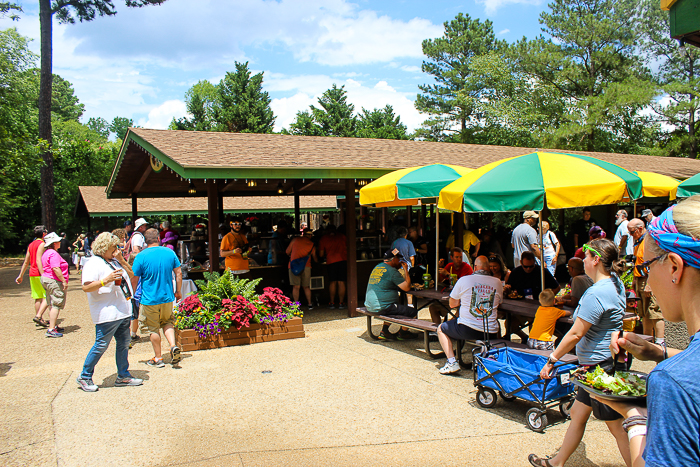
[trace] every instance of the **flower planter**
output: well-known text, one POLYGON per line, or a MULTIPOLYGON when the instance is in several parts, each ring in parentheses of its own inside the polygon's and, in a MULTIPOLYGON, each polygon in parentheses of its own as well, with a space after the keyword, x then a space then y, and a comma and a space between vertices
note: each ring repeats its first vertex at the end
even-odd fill
POLYGON ((184 351, 200 350, 273 341, 286 339, 301 338, 305 337, 305 333, 301 318, 293 318, 285 323, 277 322, 270 324, 253 324, 249 327, 238 330, 231 328, 215 336, 203 338, 194 330, 190 329, 182 330, 176 329, 176 344, 184 351))

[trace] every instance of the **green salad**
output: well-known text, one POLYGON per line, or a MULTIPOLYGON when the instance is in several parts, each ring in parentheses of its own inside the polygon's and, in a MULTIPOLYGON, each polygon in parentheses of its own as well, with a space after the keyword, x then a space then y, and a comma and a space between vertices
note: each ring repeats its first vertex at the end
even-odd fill
POLYGON ((609 375, 599 366, 592 372, 587 372, 585 368, 580 368, 572 372, 572 377, 586 385, 598 390, 606 394, 621 396, 638 397, 646 396, 646 380, 634 374, 626 372, 616 372, 614 376, 609 375))

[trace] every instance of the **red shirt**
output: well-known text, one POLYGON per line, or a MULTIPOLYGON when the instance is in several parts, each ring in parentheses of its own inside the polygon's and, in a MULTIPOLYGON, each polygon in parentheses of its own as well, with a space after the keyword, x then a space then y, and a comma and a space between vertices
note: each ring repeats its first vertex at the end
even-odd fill
POLYGON ((463 262, 461 268, 456 270, 453 262, 447 264, 445 268, 449 274, 457 274, 458 279, 464 276, 471 275, 473 274, 473 270, 471 266, 467 263, 463 262))
POLYGON ((319 242, 319 250, 324 250, 326 255, 326 260, 327 264, 332 264, 338 262, 347 260, 347 252, 346 235, 336 233, 324 235, 319 242))
POLYGON ((29 245, 28 249, 30 256, 30 264, 29 277, 40 277, 41 273, 38 268, 36 260, 37 258, 37 251, 40 245, 44 243, 43 240, 37 238, 29 245))

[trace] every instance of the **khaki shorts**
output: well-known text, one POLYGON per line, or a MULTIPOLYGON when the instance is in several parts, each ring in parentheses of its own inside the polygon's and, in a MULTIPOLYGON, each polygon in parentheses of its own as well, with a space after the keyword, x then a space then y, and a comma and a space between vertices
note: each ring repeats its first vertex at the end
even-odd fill
POLYGON ((141 333, 158 334, 161 328, 173 324, 173 318, 172 314, 173 310, 173 302, 166 303, 155 305, 140 305, 139 314, 139 322, 141 333))
POLYGON ((641 318, 646 318, 652 320, 659 320, 663 319, 663 315, 659 307, 653 294, 651 296, 647 296, 644 292, 647 280, 646 278, 636 277, 634 283, 635 293, 642 299, 638 302, 637 313, 641 318))
POLYGON ((306 267, 302 273, 298 276, 293 274, 289 268, 289 275, 290 285, 295 286, 310 287, 311 271, 311 267, 306 267))
POLYGON ((45 290, 48 306, 53 308, 62 309, 65 307, 66 297, 66 293, 63 289, 62 283, 52 278, 41 276, 41 283, 45 290))
POLYGON ((41 282, 41 276, 30 276, 31 295, 33 299, 37 300, 38 299, 44 299, 46 296, 46 292, 41 282))

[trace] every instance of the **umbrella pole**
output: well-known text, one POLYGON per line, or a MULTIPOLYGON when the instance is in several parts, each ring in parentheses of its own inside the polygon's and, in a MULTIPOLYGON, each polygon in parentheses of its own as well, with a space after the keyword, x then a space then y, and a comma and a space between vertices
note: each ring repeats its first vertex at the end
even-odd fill
MULTIPOLYGON (((542 211, 540 211, 538 219, 539 221, 539 244, 540 250, 541 272, 541 289, 544 290, 545 288, 545 275, 544 271, 546 266, 545 264, 544 257, 543 238, 542 231, 542 211)), ((537 301, 538 297, 532 297, 537 301)))
POLYGON ((434 278, 435 290, 438 291, 439 267, 439 208, 437 204, 435 205, 436 221, 436 230, 435 228, 436 234, 435 238, 436 244, 436 252, 434 278))

